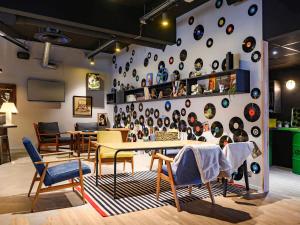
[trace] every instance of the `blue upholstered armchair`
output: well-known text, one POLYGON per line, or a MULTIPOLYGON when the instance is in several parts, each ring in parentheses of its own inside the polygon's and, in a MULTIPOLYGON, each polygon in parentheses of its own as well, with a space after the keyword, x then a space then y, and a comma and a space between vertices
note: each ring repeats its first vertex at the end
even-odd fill
MULTIPOLYGON (((193 185, 197 185, 197 186, 202 184, 201 177, 197 165, 193 151, 189 149, 185 151, 185 152, 178 166, 172 165, 173 159, 161 154, 157 153, 158 158, 159 158, 157 182, 156 198, 159 199, 160 189, 161 180, 164 180, 170 183, 171 189, 172 190, 176 206, 178 211, 180 211, 180 204, 177 195, 176 188, 186 186, 188 187, 189 194, 191 194, 193 185), (165 165, 163 165, 163 161, 166 161, 165 165)), ((215 203, 213 195, 211 189, 210 183, 209 182, 205 184, 208 190, 212 203, 213 204, 215 203)))
POLYGON ((75 186, 81 186, 81 192, 83 203, 85 203, 84 194, 83 175, 87 174, 91 172, 89 166, 82 163, 80 157, 74 158, 70 158, 55 160, 43 160, 43 156, 55 155, 60 154, 58 155, 66 154, 65 152, 61 152, 44 154, 40 154, 37 150, 33 145, 30 139, 26 138, 23 138, 23 143, 36 169, 29 191, 28 196, 29 197, 33 187, 35 181, 40 181, 33 201, 31 210, 33 211, 34 209, 40 193, 48 192, 66 188, 71 187, 74 189, 75 186), (66 184, 54 185, 60 182, 67 181, 71 179, 71 182, 66 184), (74 182, 74 178, 76 178, 79 177, 79 181, 74 182), (55 163, 61 163, 61 164, 50 166, 49 165, 55 163), (42 187, 44 183, 44 185, 48 187, 42 187))

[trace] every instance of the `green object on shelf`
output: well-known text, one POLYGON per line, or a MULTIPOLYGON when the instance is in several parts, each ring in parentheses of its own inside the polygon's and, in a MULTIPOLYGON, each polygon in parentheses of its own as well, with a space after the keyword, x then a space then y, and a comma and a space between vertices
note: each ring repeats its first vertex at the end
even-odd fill
POLYGON ((292 160, 293 169, 292 167, 293 173, 300 175, 300 132, 298 132, 293 134, 293 162, 292 160))

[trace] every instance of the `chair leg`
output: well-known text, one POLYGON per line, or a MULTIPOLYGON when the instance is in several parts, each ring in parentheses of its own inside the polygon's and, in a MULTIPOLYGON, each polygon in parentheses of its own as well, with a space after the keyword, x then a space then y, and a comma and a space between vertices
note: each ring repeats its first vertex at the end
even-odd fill
POLYGON ((86 202, 85 203, 84 190, 83 176, 82 167, 81 160, 79 160, 79 173, 81 190, 82 200, 84 205, 86 202))
POLYGON ((211 185, 210 182, 207 182, 206 184, 207 190, 208 188, 209 195, 211 199, 213 206, 215 203, 215 202, 213 194, 211 189, 211 185))
POLYGON ((30 197, 31 192, 37 177, 37 173, 35 170, 35 173, 33 177, 32 182, 30 186, 29 192, 28 193, 28 197, 30 197))
POLYGON ((89 137, 88 148, 88 159, 90 159, 91 143, 91 139, 89 137))
POLYGON ((151 155, 150 169, 151 172, 153 165, 155 157, 155 151, 153 151, 151 155))
POLYGON ((132 174, 133 177, 134 175, 134 157, 132 157, 131 160, 132 174))
POLYGON ((101 178, 102 172, 102 167, 101 158, 99 158, 98 167, 98 174, 99 178, 101 178))
POLYGON ((180 205, 177 194, 176 189, 176 188, 173 182, 171 181, 170 183, 172 192, 173 194, 174 199, 177 209, 178 212, 182 211, 181 210, 180 205))
POLYGON ((192 185, 189 185, 188 188, 189 195, 191 195, 192 191, 192 185))
MULTIPOLYGON (((71 179, 71 183, 74 185, 74 179, 71 179)), ((72 187, 73 193, 75 190, 74 186, 72 187)))
POLYGON ((40 178, 40 179, 36 193, 34 199, 32 203, 31 212, 33 212, 37 201, 41 190, 44 179, 48 168, 48 164, 47 163, 42 174, 40 178))
POLYGON ((125 172, 126 166, 126 160, 124 160, 123 165, 123 172, 125 172))
POLYGON ((223 197, 226 197, 227 193, 228 181, 228 179, 224 178, 223 183, 224 187, 223 188, 223 197))
POLYGON ((159 159, 157 174, 157 181, 156 196, 157 201, 159 198, 160 193, 161 179, 161 173, 162 163, 163 163, 161 159, 159 159))

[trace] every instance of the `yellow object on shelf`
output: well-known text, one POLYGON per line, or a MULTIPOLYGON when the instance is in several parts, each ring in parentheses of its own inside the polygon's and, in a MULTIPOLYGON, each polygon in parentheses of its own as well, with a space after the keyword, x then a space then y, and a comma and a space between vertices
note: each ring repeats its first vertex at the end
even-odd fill
POLYGON ((277 119, 271 119, 270 117, 269 122, 269 128, 276 128, 277 127, 276 122, 277 124, 277 119))

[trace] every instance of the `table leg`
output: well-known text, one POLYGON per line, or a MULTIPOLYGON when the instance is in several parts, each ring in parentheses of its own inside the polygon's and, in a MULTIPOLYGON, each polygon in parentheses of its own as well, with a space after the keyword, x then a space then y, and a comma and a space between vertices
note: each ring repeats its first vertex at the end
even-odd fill
POLYGON ((96 186, 98 186, 98 167, 99 161, 98 154, 99 156, 100 145, 99 145, 96 150, 96 169, 95 167, 96 171, 96 186))
POLYGON ((243 169, 245 182, 246 186, 246 190, 249 191, 249 183, 248 174, 247 165, 247 161, 245 160, 243 164, 243 169))
POLYGON ((116 193, 117 189, 116 184, 117 186, 116 181, 116 177, 117 163, 117 155, 119 151, 118 149, 115 153, 114 158, 114 180, 113 195, 114 199, 116 199, 116 193))

